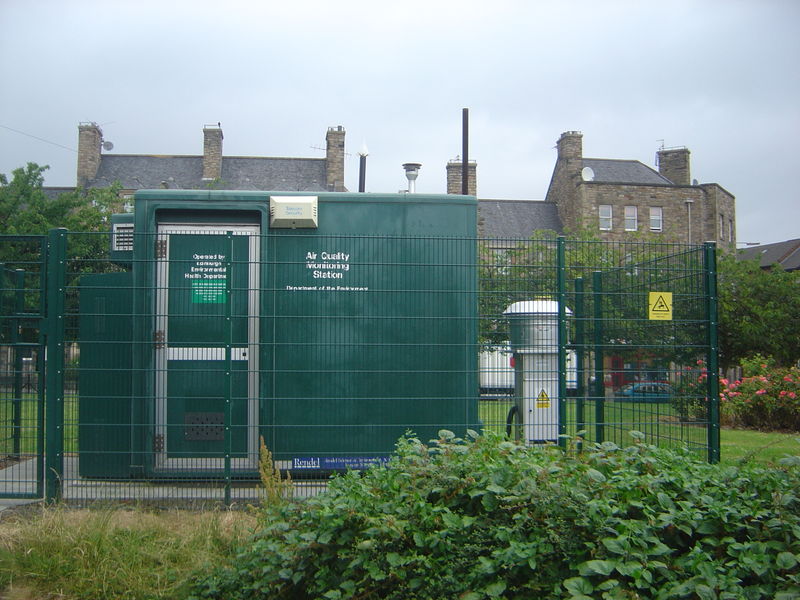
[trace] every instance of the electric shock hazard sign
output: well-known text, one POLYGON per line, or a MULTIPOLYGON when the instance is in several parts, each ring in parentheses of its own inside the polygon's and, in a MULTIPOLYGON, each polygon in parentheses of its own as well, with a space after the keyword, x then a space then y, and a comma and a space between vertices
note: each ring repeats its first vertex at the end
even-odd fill
POLYGON ((550 408, 550 400, 545 390, 542 388, 536 400, 536 408, 542 409, 543 408, 550 408))
POLYGON ((648 310, 649 320, 672 320, 672 292, 649 292, 648 310))

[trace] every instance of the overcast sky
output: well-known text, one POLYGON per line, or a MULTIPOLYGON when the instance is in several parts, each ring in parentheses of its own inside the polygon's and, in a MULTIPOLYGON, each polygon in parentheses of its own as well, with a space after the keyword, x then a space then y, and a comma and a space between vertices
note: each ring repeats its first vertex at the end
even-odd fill
POLYGON ((202 154, 202 125, 222 122, 225 155, 323 157, 326 128, 340 124, 347 130, 346 186, 358 188, 358 151, 368 147, 367 192, 395 192, 406 187, 402 162, 422 162, 417 192, 445 193, 445 164, 461 153, 462 108, 470 108, 470 157, 478 162, 478 194, 480 198, 544 199, 556 158, 555 143, 564 130, 582 131, 585 157, 638 160, 652 167, 659 147, 685 146, 691 150, 691 177, 703 183, 716 182, 737 197, 738 241, 767 243, 800 237, 797 146, 800 133, 800 3, 796 0, 629 0, 493 1, 205 0, 0 0, 0 62, 3 85, 0 97, 0 174, 32 162, 49 165, 45 185, 75 185, 78 123, 96 121, 118 154, 202 154))

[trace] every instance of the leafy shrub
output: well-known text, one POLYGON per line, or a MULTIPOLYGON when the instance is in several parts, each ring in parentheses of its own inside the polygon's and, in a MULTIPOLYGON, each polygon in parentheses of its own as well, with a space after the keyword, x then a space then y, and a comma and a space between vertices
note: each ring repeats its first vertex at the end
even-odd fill
POLYGON ((743 379, 731 383, 725 379, 721 380, 721 395, 722 411, 728 422, 733 425, 769 430, 785 430, 800 431, 800 369, 793 367, 786 368, 776 367, 774 361, 760 356, 756 356, 743 362, 743 379))
POLYGON ((331 481, 328 492, 303 504, 281 504, 264 512, 262 529, 228 566, 202 575, 194 585, 192 598, 391 599, 571 598, 575 600, 641 598, 795 598, 800 592, 800 469, 789 464, 768 470, 748 465, 724 468, 701 462, 687 451, 667 451, 644 445, 635 431, 638 444, 622 449, 609 442, 581 454, 566 453, 557 447, 530 448, 493 436, 461 440, 445 430, 426 446, 409 435, 398 442, 397 455, 388 465, 360 473, 352 472, 331 481))

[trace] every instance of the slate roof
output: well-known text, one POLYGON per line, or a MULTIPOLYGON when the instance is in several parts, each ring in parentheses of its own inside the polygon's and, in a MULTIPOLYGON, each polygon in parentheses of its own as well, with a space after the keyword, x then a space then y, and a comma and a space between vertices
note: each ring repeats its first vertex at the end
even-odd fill
POLYGON ((487 239, 504 238, 515 238, 528 239, 534 231, 547 229, 562 233, 563 227, 557 212, 557 206, 553 203, 541 201, 523 200, 501 200, 479 199, 478 206, 478 227, 480 236, 487 239))
POLYGON ((756 246, 740 250, 738 254, 739 259, 744 260, 758 259, 760 267, 767 268, 772 266, 777 263, 781 265, 786 271, 791 271, 800 269, 800 238, 781 242, 756 246))
POLYGON ((663 185, 674 185, 671 181, 653 169, 636 160, 625 160, 605 159, 583 158, 582 163, 584 168, 589 167, 595 172, 593 181, 605 183, 663 185))
MULTIPOLYGON (((103 154, 97 176, 87 184, 87 188, 106 187, 118 180, 124 189, 154 189, 164 187, 171 189, 205 189, 210 183, 202 180, 203 156, 172 156, 103 154)), ((214 184, 214 189, 308 191, 326 191, 326 159, 304 158, 256 157, 227 157, 222 158, 222 169, 220 181, 214 184)))
POLYGON ((75 187, 54 186, 46 187, 43 186, 42 189, 46 197, 51 200, 55 199, 64 193, 69 193, 75 191, 75 187))

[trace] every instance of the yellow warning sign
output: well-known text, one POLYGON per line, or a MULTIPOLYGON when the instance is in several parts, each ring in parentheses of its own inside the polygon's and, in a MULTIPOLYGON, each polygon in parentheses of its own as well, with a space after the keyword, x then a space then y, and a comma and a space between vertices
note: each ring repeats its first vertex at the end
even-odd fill
POLYGON ((649 294, 648 308, 649 320, 672 320, 672 292, 651 292, 649 294))
POLYGON ((536 408, 550 408, 550 400, 547 394, 543 388, 539 394, 536 401, 536 408))

